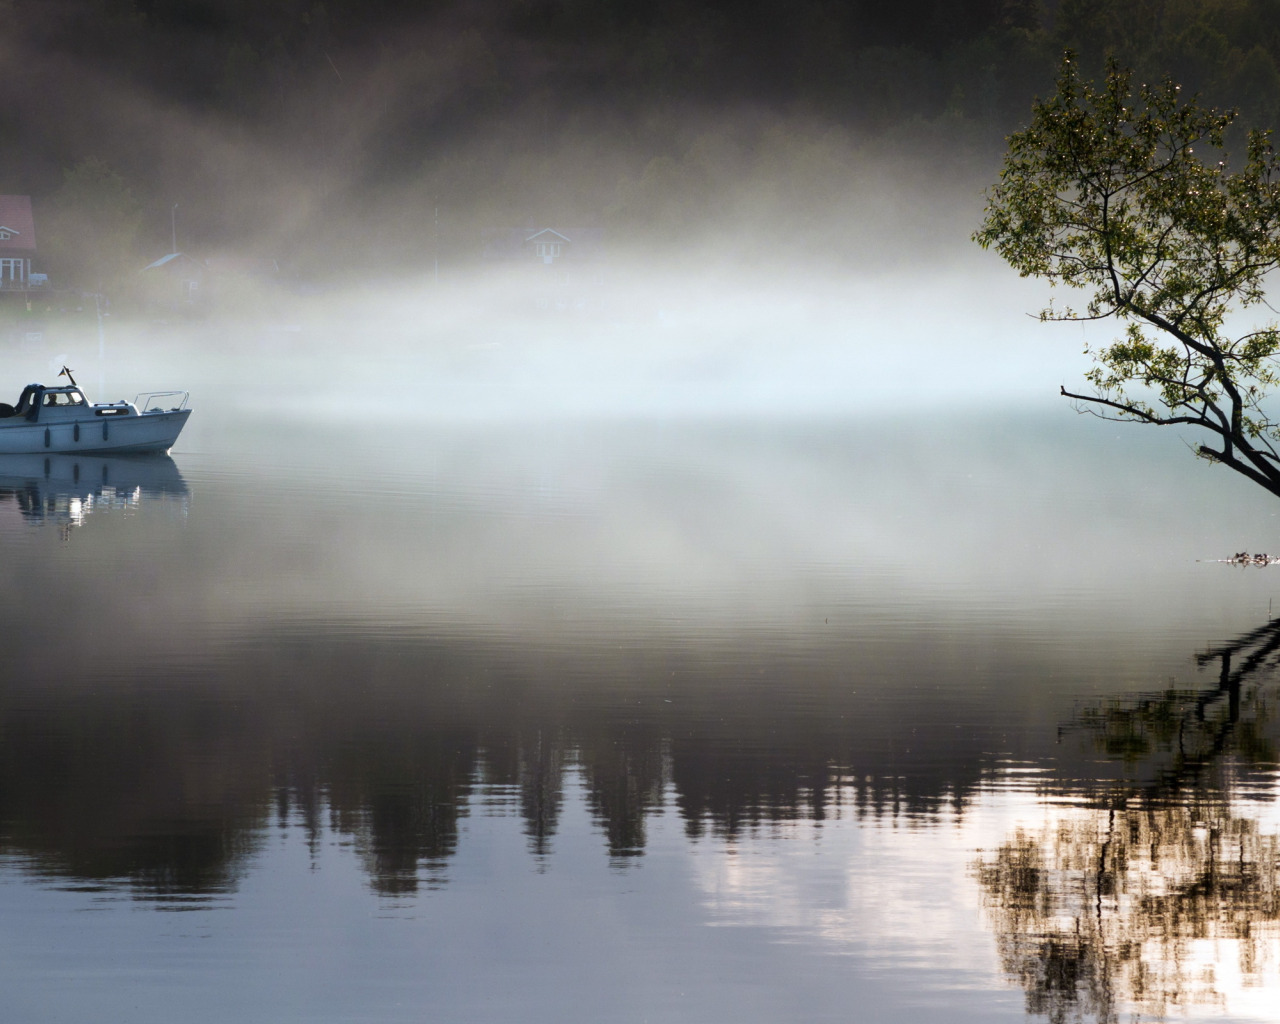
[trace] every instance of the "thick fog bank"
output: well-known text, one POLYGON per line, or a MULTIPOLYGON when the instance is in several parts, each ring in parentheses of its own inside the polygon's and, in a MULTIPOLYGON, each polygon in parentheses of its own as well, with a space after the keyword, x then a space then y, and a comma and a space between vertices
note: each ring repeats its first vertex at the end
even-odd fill
POLYGON ((1076 382, 1082 369, 1079 329, 1043 326, 1026 315, 1044 299, 981 253, 966 266, 844 274, 817 265, 671 271, 612 263, 582 287, 507 269, 438 278, 429 272, 302 295, 269 292, 238 308, 95 312, 91 299, 36 315, 8 334, 4 376, 14 395, 28 381, 51 381, 65 362, 94 399, 112 400, 159 388, 186 387, 197 410, 181 446, 203 446, 198 438, 240 416, 277 416, 306 420, 473 420, 593 417, 911 414, 1053 404, 1058 384, 1076 382))

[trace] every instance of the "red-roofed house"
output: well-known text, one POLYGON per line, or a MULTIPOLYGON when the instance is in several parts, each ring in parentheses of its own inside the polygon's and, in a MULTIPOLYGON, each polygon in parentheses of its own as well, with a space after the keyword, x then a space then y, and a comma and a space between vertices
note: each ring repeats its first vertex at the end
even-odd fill
POLYGON ((36 252, 36 240, 30 196, 0 195, 0 291, 27 291, 33 286, 31 264, 36 252))

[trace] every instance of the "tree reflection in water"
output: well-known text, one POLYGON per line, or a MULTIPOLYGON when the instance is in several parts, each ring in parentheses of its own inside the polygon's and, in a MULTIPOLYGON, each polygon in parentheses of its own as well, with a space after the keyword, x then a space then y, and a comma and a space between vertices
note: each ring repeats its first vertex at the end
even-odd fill
MULTIPOLYGON (((1039 777, 1074 775, 1036 794, 1052 824, 991 834, 984 817, 1003 795, 1024 801, 1018 779, 994 761, 1012 723, 994 696, 964 706, 937 689, 887 687, 870 698, 834 657, 798 671, 791 648, 762 645, 701 661, 677 647, 582 662, 581 652, 496 651, 467 637, 430 640, 327 636, 308 628, 244 638, 178 685, 144 676, 48 682, 43 655, 0 649, 12 671, 0 688, 0 853, 25 873, 169 903, 220 900, 255 868, 272 827, 305 833, 316 865, 329 843, 354 850, 372 891, 396 901, 448 884, 472 816, 518 817, 539 871, 553 856, 566 809, 579 830, 581 809, 613 866, 638 863, 658 814, 672 814, 693 843, 739 848, 782 823, 811 823, 815 840, 838 820, 869 822, 899 854, 949 821, 976 829, 954 843, 961 871, 979 844, 990 850, 974 867, 1006 970, 1026 988, 1030 1010, 1056 1020, 1117 1020, 1127 1007, 1155 1017, 1180 1007, 1219 1005, 1231 993, 1232 972, 1273 983, 1280 944, 1279 840, 1246 801, 1251 789, 1271 797, 1274 772, 1273 672, 1280 649, 1280 622, 1204 653, 1217 685, 1167 690, 1083 706, 1059 732, 1064 741, 1082 743, 1083 761, 1040 747, 1054 729, 1026 728, 1025 761, 1039 777)), ((869 910, 895 906, 893 893, 850 894, 844 934, 863 934, 869 910)), ((779 907, 789 899, 771 875, 759 888, 779 907)), ((72 637, 68 662, 81 665, 72 637)))
POLYGON ((975 866, 1004 968, 1027 991, 1027 1011, 1056 1022, 1090 1019, 1116 1021, 1122 1007, 1157 1019, 1196 1007, 1222 1008, 1233 953, 1243 986, 1258 985, 1280 950, 1280 838, 1263 829, 1240 798, 1241 778, 1252 770, 1274 768, 1275 754, 1262 729, 1270 716, 1272 675, 1280 648, 1280 622, 1272 622, 1198 656, 1200 665, 1218 663, 1218 688, 1208 691, 1174 689, 1086 707, 1063 731, 1088 735, 1098 753, 1146 772, 1144 783, 1114 786, 1103 793, 1065 794, 1058 812, 1040 829, 1021 828, 975 866))
POLYGON ((1262 834, 1254 820, 1234 814, 1224 801, 1178 806, 1146 806, 1120 799, 1110 808, 1069 814, 1038 831, 1019 830, 978 868, 1004 968, 1026 989, 1028 1013, 1044 1015, 1054 1022, 1083 1019, 1118 1020, 1117 1006, 1130 1003, 1140 1014, 1162 1018, 1172 1010, 1222 1003, 1212 964, 1198 959, 1197 942, 1235 943, 1245 984, 1258 982, 1280 938, 1280 898, 1276 895, 1280 846, 1275 835, 1262 834))

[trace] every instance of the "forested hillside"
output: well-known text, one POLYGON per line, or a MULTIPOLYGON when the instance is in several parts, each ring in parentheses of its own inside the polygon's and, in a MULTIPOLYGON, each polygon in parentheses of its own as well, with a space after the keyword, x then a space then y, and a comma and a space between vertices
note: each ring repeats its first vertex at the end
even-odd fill
POLYGON ((654 0, 418 0, 0 0, 3 100, 0 104, 0 190, 35 196, 44 257, 55 273, 84 274, 87 249, 73 242, 86 220, 101 219, 111 237, 91 258, 134 261, 167 251, 175 222, 186 245, 268 252, 310 272, 324 272, 323 243, 339 235, 350 258, 404 266, 432 250, 465 260, 485 226, 558 222, 607 226, 613 236, 669 246, 707 232, 740 253, 766 230, 807 251, 837 256, 858 245, 856 226, 886 216, 880 196, 927 194, 921 217, 942 216, 955 195, 972 196, 994 172, 1004 136, 1027 116, 1032 96, 1049 88, 1062 49, 1072 48, 1094 69, 1109 50, 1147 77, 1171 74, 1212 102, 1241 107, 1243 123, 1269 126, 1280 119, 1280 0, 906 0, 892 4, 833 0, 654 0))

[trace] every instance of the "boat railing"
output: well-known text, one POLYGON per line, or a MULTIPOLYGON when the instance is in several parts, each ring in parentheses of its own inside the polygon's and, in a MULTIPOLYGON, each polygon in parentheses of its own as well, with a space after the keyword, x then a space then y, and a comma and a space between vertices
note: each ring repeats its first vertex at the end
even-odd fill
POLYGON ((189 391, 167 391, 163 392, 140 393, 133 402, 140 414, 167 412, 178 412, 185 408, 189 397, 189 391))

